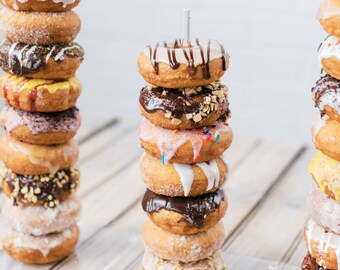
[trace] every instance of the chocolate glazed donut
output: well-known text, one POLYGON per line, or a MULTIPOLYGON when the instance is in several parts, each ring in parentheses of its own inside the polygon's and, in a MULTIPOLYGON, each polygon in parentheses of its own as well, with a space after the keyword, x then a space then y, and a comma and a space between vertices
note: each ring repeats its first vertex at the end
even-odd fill
POLYGON ((301 270, 328 270, 324 268, 316 263, 315 259, 314 259, 308 254, 304 259, 301 268, 301 270))

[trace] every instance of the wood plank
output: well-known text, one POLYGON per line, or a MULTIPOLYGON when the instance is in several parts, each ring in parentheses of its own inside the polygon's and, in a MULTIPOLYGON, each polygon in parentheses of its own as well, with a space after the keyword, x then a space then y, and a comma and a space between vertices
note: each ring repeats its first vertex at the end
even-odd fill
POLYGON ((301 266, 302 262, 304 258, 308 252, 305 241, 304 241, 303 237, 303 233, 304 223, 303 226, 301 228, 300 234, 298 239, 297 240, 297 244, 293 251, 291 255, 288 259, 287 264, 295 266, 301 266))

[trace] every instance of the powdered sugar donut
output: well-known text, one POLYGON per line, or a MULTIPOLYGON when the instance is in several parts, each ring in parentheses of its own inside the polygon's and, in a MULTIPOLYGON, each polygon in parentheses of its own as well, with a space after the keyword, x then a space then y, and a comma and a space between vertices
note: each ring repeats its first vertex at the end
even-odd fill
POLYGON ((318 20, 319 18, 321 24, 327 33, 328 33, 335 36, 340 37, 340 1, 338 0, 323 0, 318 13, 318 20))
POLYGON ((319 60, 324 71, 331 76, 337 79, 340 79, 340 38, 339 38, 335 36, 329 36, 320 44, 319 49, 319 60))
POLYGON ((45 12, 63 12, 68 11, 75 7, 79 4, 80 0, 2 0, 1 2, 3 5, 16 11, 24 11, 45 12))

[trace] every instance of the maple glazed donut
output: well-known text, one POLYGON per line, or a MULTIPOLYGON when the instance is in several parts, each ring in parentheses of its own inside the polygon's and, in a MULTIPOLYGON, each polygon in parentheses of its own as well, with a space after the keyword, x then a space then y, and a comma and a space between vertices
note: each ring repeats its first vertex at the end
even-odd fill
POLYGON ((326 155, 333 159, 340 161, 340 122, 333 120, 327 119, 329 120, 319 119, 314 125, 312 130, 313 140, 315 144, 317 149, 324 153, 326 155))
POLYGON ((331 119, 336 120, 340 122, 340 81, 334 78, 329 75, 325 75, 318 80, 315 87, 312 88, 312 94, 315 105, 320 111, 322 116, 327 115, 331 119))
POLYGON ((147 119, 155 125, 168 129, 194 129, 212 125, 216 121, 222 117, 225 118, 229 113, 228 88, 219 81, 215 81, 210 84, 201 87, 191 88, 171 89, 151 86, 147 86, 142 89, 139 100, 141 112, 147 119))
POLYGON ((325 155, 320 151, 318 151, 313 158, 310 163, 308 169, 316 183, 319 187, 321 191, 336 201, 340 202, 340 162, 329 157, 325 155))
POLYGON ((199 163, 213 160, 221 156, 224 152, 231 145, 233 138, 233 134, 231 129, 228 124, 220 122, 215 122, 212 126, 200 129, 192 130, 177 130, 175 131, 156 126, 144 118, 139 129, 139 137, 141 145, 148 154, 163 160, 164 163, 172 162, 190 164, 195 163, 199 163))
POLYGON ((195 87, 209 84, 221 78, 228 67, 229 63, 229 56, 225 51, 221 44, 214 40, 202 40, 196 39, 189 42, 181 40, 177 40, 169 42, 160 42, 146 47, 144 51, 140 55, 138 61, 139 72, 148 83, 162 87, 169 88, 176 88, 195 87))
POLYGON ((2 214, 7 224, 16 231, 20 233, 29 234, 36 236, 40 236, 55 233, 61 232, 76 224, 80 213, 80 200, 76 197, 72 197, 64 201, 54 208, 46 208, 42 206, 35 206, 28 205, 28 206, 20 204, 18 206, 14 206, 12 201, 8 199, 5 202, 2 210, 2 214))
POLYGON ((224 216, 226 212, 228 204, 227 199, 223 190, 219 190, 209 194, 193 197, 169 197, 156 194, 149 190, 148 189, 144 195, 142 203, 143 209, 148 215, 151 221, 157 226, 172 233, 186 235, 191 235, 206 231, 216 225, 224 216))
POLYGON ((304 236, 310 256, 315 260, 317 264, 327 269, 339 269, 340 263, 340 235, 334 233, 330 231, 327 231, 323 228, 310 219, 306 224, 304 232, 304 236))
POLYGON ((6 39, 12 42, 19 42, 29 44, 44 44, 67 43, 73 42, 80 30, 81 25, 81 21, 79 17, 75 12, 71 11, 55 13, 47 12, 28 12, 14 11, 4 7, 0 12, 0 32, 6 39))
POLYGON ((184 235, 174 234, 164 230, 154 225, 151 221, 147 221, 144 225, 142 230, 142 234, 145 246, 154 254, 159 257, 166 260, 175 261, 186 263, 198 261, 206 259, 214 254, 223 244, 225 235, 224 227, 222 221, 207 231, 192 235, 184 235))
POLYGON ((23 76, 27 78, 48 79, 68 79, 75 76, 77 70, 84 58, 84 50, 79 44, 74 42, 61 44, 42 45, 21 43, 4 40, 0 46, 0 65, 3 70, 14 75, 23 76))
POLYGON ((38 145, 30 144, 18 141, 7 135, 0 139, 0 158, 7 167, 17 174, 28 175, 54 174, 59 170, 73 168, 78 158, 79 152, 79 146, 73 139, 64 144, 58 145, 38 145))
POLYGON ((63 12, 71 10, 79 4, 80 0, 23 0, 2 0, 2 2, 1 2, 4 6, 16 11, 24 11, 45 12, 63 12))
POLYGON ((216 191, 218 189, 223 185, 226 180, 228 172, 228 167, 224 161, 220 158, 218 158, 209 162, 200 163, 192 164, 194 165, 177 163, 163 164, 160 160, 149 155, 147 153, 142 157, 140 165, 143 178, 148 188, 155 193, 171 197, 192 196, 196 196, 205 194, 216 191))
POLYGON ((19 110, 34 112, 57 112, 66 110, 74 107, 81 92, 81 84, 79 80, 75 78, 71 78, 67 80, 63 81, 32 79, 6 74, 0 80, 0 94, 6 103, 19 110))
POLYGON ((333 36, 329 36, 320 44, 319 49, 319 60, 324 71, 331 76, 336 79, 340 80, 340 38, 333 36))
POLYGON ((308 254, 307 254, 303 261, 303 262, 301 266, 301 270, 328 270, 320 266, 316 263, 315 259, 314 259, 308 254))
POLYGON ((318 18, 321 24, 327 33, 328 33, 335 36, 340 37, 340 1, 338 0, 324 0, 321 5, 318 14, 318 18))
POLYGON ((57 261, 72 254, 79 238, 79 230, 77 226, 73 226, 59 233, 50 234, 41 236, 32 236, 34 235, 19 233, 9 227, 3 236, 2 242, 4 250, 13 258, 24 263, 31 264, 45 264, 57 261))
POLYGON ((5 106, 0 113, 0 120, 1 124, 5 129, 8 134, 17 140, 33 144, 44 145, 63 144, 65 143, 75 136, 80 126, 80 115, 79 110, 75 107, 62 112, 48 113, 34 113, 22 111, 9 106, 5 106))

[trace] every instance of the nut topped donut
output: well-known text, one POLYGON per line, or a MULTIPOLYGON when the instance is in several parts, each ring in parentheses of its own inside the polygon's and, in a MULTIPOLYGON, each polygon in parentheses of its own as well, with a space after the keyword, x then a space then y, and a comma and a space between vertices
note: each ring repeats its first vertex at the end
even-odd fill
POLYGON ((319 49, 319 60, 321 64, 324 71, 331 76, 336 79, 340 80, 340 38, 339 38, 335 36, 329 36, 320 44, 319 49))
POLYGON ((321 116, 327 115, 331 119, 336 120, 340 122, 340 81, 334 78, 329 75, 325 75, 316 82, 316 86, 312 88, 313 99, 315 103, 315 107, 318 107, 321 113, 321 116))
POLYGON ((168 42, 159 42, 153 45, 148 45, 140 55, 138 61, 139 72, 148 83, 166 88, 174 88, 195 87, 209 84, 221 78, 228 67, 229 63, 229 56, 225 51, 221 44, 214 40, 202 40, 197 39, 189 41, 179 40, 168 42))
POLYGON ((74 11, 60 12, 32 12, 14 11, 7 8, 0 9, 0 32, 6 39, 12 42, 20 42, 28 44, 45 44, 66 43, 70 43, 75 39, 81 28, 81 21, 78 15, 74 11))
POLYGON ((194 129, 212 125, 217 120, 229 114, 228 88, 219 81, 215 81, 210 84, 201 87, 172 89, 153 86, 148 86, 142 89, 139 101, 142 114, 151 122, 155 125, 168 129, 194 129))
POLYGON ((323 0, 318 13, 318 18, 321 24, 327 33, 328 33, 335 36, 340 37, 340 1, 338 0, 323 0))
POLYGON ((83 60, 84 54, 84 50, 79 44, 74 42, 68 43, 63 43, 47 45, 28 44, 4 40, 0 46, 0 65, 3 70, 12 74, 13 75, 24 76, 29 78, 46 79, 67 79, 75 76, 77 70, 83 60))
POLYGON ((71 10, 79 4, 80 0, 2 0, 1 2, 4 6, 16 11, 24 11, 45 12, 63 12, 71 10))

